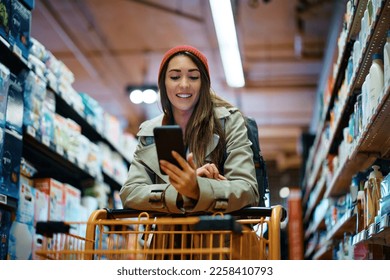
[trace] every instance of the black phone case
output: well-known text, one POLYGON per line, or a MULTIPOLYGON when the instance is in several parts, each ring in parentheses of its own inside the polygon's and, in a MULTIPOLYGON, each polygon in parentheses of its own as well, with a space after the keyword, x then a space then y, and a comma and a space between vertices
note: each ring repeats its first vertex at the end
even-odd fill
MULTIPOLYGON (((165 125, 164 126, 156 127, 154 129, 154 134, 157 152, 158 158, 160 160, 165 160, 181 168, 178 162, 173 157, 171 153, 173 150, 177 152, 184 158, 186 158, 185 154, 185 150, 183 140, 182 131, 179 125, 165 125)), ((161 174, 167 175, 161 170, 160 167, 161 174)))

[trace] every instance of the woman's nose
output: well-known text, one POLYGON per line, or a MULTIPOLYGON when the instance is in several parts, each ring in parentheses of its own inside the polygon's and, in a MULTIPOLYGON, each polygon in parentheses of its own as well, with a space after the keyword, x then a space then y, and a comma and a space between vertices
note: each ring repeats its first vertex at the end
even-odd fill
POLYGON ((183 77, 180 81, 180 87, 183 88, 187 88, 189 86, 189 82, 187 78, 185 77, 183 77))

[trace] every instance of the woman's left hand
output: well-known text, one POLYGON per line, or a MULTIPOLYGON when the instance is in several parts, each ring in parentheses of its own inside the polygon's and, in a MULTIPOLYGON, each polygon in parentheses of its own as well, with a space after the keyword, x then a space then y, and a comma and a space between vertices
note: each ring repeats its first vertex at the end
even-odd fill
POLYGON ((214 163, 208 163, 197 169, 197 175, 201 177, 204 177, 212 179, 221 180, 226 180, 226 178, 222 175, 220 174, 218 169, 214 163))
POLYGON ((181 169, 165 160, 161 160, 160 163, 161 169, 169 176, 169 180, 173 187, 181 194, 187 197, 195 200, 199 200, 199 188, 197 180, 197 170, 196 166, 194 162, 192 153, 190 153, 187 160, 182 157, 176 152, 172 150, 172 155, 178 162, 183 169, 181 169))

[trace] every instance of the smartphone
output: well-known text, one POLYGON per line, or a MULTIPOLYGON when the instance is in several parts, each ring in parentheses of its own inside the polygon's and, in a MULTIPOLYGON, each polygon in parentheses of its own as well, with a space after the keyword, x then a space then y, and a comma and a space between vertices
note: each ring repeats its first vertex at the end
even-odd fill
MULTIPOLYGON (((174 157, 172 155, 171 151, 175 151, 181 155, 185 160, 186 158, 185 153, 185 149, 183 141, 183 136, 181 127, 177 125, 163 125, 165 126, 154 127, 154 135, 158 158, 160 162, 160 160, 165 160, 177 166, 181 169, 181 167, 174 157)), ((161 170, 160 166, 160 170, 162 174, 167 175, 161 170)))

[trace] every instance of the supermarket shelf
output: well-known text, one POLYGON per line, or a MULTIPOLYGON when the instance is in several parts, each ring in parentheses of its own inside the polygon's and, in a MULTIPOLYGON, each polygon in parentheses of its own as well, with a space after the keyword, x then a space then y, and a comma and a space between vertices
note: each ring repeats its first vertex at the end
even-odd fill
POLYGON ((15 198, 2 194, 0 194, 0 208, 8 208, 12 210, 16 209, 18 204, 18 200, 15 198))
POLYGON ((113 144, 112 142, 102 135, 102 132, 98 131, 96 127, 89 122, 85 116, 81 113, 75 110, 72 105, 68 104, 61 96, 60 94, 55 91, 51 89, 55 93, 56 101, 56 112, 62 116, 69 118, 73 120, 81 126, 82 132, 86 137, 90 140, 95 143, 100 141, 105 143, 109 145, 112 149, 120 154, 124 158, 129 166, 131 161, 125 154, 125 153, 120 150, 117 145, 113 144))
POLYGON ((22 71, 23 70, 27 70, 29 69, 29 65, 28 61, 19 54, 17 50, 12 47, 5 39, 0 36, 0 59, 1 63, 8 67, 12 73, 16 74, 22 71))
MULTIPOLYGON (((333 131, 325 148, 326 151, 325 156, 330 152, 334 152, 338 145, 338 140, 340 137, 342 129, 346 124, 346 118, 351 112, 356 96, 355 91, 360 88, 369 70, 371 63, 373 54, 383 49, 386 38, 386 33, 389 27, 390 21, 390 0, 382 1, 381 8, 377 14, 376 19, 366 39, 366 46, 362 48, 362 52, 359 65, 354 74, 351 81, 351 85, 348 90, 347 97, 341 109, 341 112, 339 118, 335 123, 333 131)), ((340 86, 344 78, 345 70, 348 59, 351 52, 351 45, 348 40, 351 40, 355 36, 360 24, 360 20, 365 8, 367 1, 359 1, 359 2, 347 40, 345 49, 343 50, 332 92, 331 99, 328 103, 327 107, 324 111, 325 113, 322 125, 329 116, 328 116, 333 105, 335 96, 338 95, 336 91, 340 86)), ((313 172, 310 173, 310 177, 305 181, 311 188, 318 175, 320 162, 324 161, 320 159, 314 160, 314 154, 312 160, 314 163, 313 172)), ((317 133, 315 143, 320 143, 317 139, 322 137, 322 130, 321 133, 317 133)))
POLYGON ((320 177, 322 178, 318 181, 318 185, 316 185, 310 195, 314 197, 312 198, 311 196, 309 203, 307 204, 307 208, 305 212, 304 221, 304 223, 307 223, 309 220, 314 210, 317 206, 318 204, 321 200, 325 191, 326 186, 326 182, 325 177, 320 177))
MULTIPOLYGON (((383 6, 385 2, 382 2, 382 6, 371 29, 369 34, 366 39, 366 46, 362 48, 358 66, 353 75, 350 86, 348 89, 347 97, 340 110, 339 118, 335 121, 334 129, 330 138, 328 147, 326 149, 328 153, 336 153, 339 142, 335 140, 340 137, 343 128, 347 126, 348 118, 345 116, 349 116, 353 110, 353 105, 356 101, 356 90, 361 88, 363 82, 369 71, 372 61, 373 54, 382 50, 385 43, 387 30, 390 23, 390 1, 386 1, 388 6, 383 6)), ((335 91, 333 94, 337 95, 335 91)))
POLYGON ((382 2, 381 8, 376 15, 374 25, 371 29, 366 42, 367 42, 361 57, 361 62, 359 68, 358 75, 356 81, 355 87, 360 89, 369 71, 371 65, 372 59, 373 54, 379 52, 381 53, 384 45, 386 41, 386 35, 389 28, 390 22, 390 1, 388 0, 382 2))
POLYGON ((305 239, 309 238, 314 232, 320 231, 325 229, 326 228, 325 221, 325 215, 326 213, 324 212, 322 217, 316 221, 310 224, 310 225, 306 231, 305 232, 305 239))
MULTIPOLYGON (((360 0, 355 10, 352 18, 348 24, 348 32, 344 46, 344 50, 341 50, 341 55, 338 62, 337 72, 335 75, 335 80, 332 86, 331 95, 329 100, 324 110, 319 122, 319 127, 316 134, 317 136, 314 142, 314 152, 308 160, 308 162, 313 163, 314 161, 314 156, 319 147, 320 143, 321 136, 324 129, 325 123, 329 116, 330 111, 334 104, 336 94, 336 90, 338 90, 344 78, 346 68, 348 63, 348 59, 350 54, 353 47, 352 43, 355 39, 360 30, 361 22, 368 0, 360 0)), ((304 183, 306 184, 309 180, 305 177, 304 183)), ((311 168, 311 166, 308 167, 311 168)))
POLYGON ((375 162, 376 158, 384 158, 389 157, 390 147, 390 123, 387 118, 390 114, 390 86, 388 86, 383 92, 382 97, 376 109, 367 122, 367 126, 362 129, 362 133, 355 141, 349 157, 346 159, 344 164, 340 164, 341 169, 337 171, 332 182, 326 192, 324 197, 329 197, 341 195, 347 191, 351 182, 353 175, 368 168, 375 162))
POLYGON ((333 246, 330 244, 325 244, 317 251, 316 252, 313 256, 313 260, 331 260, 333 255, 333 246))
POLYGON ((325 241, 323 241, 324 245, 320 245, 318 250, 312 247, 306 253, 305 257, 308 258, 312 255, 312 259, 320 260, 321 259, 332 259, 333 251, 333 240, 340 239, 344 237, 344 232, 355 233, 356 216, 357 217, 353 210, 349 210, 344 214, 342 218, 340 218, 330 231, 328 231, 325 241))
POLYGON ((25 126, 23 137, 23 157, 27 158, 35 167, 38 171, 35 177, 51 177, 60 181, 71 184, 75 186, 80 186, 80 182, 93 179, 97 176, 97 174, 93 174, 83 166, 79 164, 75 158, 69 157, 66 154, 62 149, 58 149, 56 146, 34 134, 34 130, 25 126))
POLYGON ((116 190, 120 190, 122 186, 122 183, 120 182, 111 175, 107 174, 103 169, 103 174, 104 182, 105 182, 109 185, 110 185, 112 191, 116 190))
POLYGON ((352 40, 356 40, 355 39, 359 33, 361 28, 361 20, 364 14, 365 9, 367 5, 368 0, 359 0, 357 5, 355 8, 354 15, 350 25, 348 37, 348 41, 352 40))
POLYGON ((313 246, 315 245, 311 246, 307 248, 306 248, 304 257, 305 261, 307 259, 311 259, 313 254, 314 254, 315 250, 315 246, 313 246))
POLYGON ((370 167, 375 161, 376 157, 368 154, 362 153, 358 153, 353 156, 345 160, 344 164, 340 164, 341 168, 337 170, 335 174, 331 183, 326 190, 324 196, 326 198, 331 197, 335 197, 339 196, 348 192, 353 176, 358 172, 363 171, 370 167))
POLYGON ((344 232, 350 233, 354 233, 356 228, 356 225, 357 215, 352 208, 346 212, 343 216, 343 217, 338 220, 336 224, 327 234, 327 238, 328 240, 341 239, 344 237, 344 232))
POLYGON ((361 138, 361 143, 359 147, 359 152, 370 153, 378 153, 380 157, 388 157, 390 148, 390 122, 388 121, 388 117, 390 114, 390 86, 388 86, 385 93, 383 94, 382 99, 373 115, 369 121, 369 127, 366 129, 364 134, 361 138))
POLYGON ((356 245, 362 242, 366 244, 376 244, 381 245, 390 246, 390 212, 381 217, 379 222, 372 224, 366 229, 356 234, 353 238, 353 245, 356 245))

